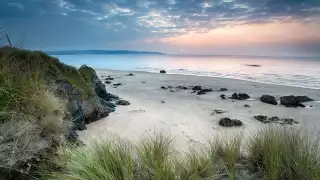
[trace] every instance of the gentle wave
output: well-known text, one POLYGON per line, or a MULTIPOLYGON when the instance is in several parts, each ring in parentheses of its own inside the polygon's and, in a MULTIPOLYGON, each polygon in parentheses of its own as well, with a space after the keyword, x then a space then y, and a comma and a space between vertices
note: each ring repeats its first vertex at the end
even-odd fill
MULTIPOLYGON (((232 79, 243 80, 254 82, 265 83, 270 84, 290 86, 295 87, 299 87, 313 89, 320 89, 320 80, 315 78, 315 77, 304 75, 289 74, 284 75, 269 73, 262 73, 252 74, 250 75, 238 72, 228 73, 207 72, 201 71, 195 71, 184 69, 166 69, 166 72, 169 74, 194 75, 197 76, 202 76, 215 77, 232 79)), ((161 68, 144 67, 142 68, 136 68, 136 70, 157 73, 161 68)))

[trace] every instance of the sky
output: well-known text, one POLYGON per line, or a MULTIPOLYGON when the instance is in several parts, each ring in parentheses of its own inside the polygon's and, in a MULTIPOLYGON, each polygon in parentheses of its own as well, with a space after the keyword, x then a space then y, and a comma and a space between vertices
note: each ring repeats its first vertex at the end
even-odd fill
POLYGON ((13 42, 18 42, 21 37, 25 39, 24 46, 31 49, 48 50, 82 50, 86 49, 155 51, 159 52, 179 54, 208 54, 231 55, 273 55, 320 56, 320 0, 0 0, 0 25, 4 31, 8 33, 13 42))

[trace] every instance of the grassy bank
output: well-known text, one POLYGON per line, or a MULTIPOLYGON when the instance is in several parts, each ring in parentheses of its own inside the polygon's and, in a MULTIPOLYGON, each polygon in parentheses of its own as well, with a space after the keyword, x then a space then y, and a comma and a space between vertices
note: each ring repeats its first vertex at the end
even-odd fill
POLYGON ((58 82, 66 82, 77 89, 80 93, 79 97, 75 97, 81 100, 89 98, 95 95, 91 85, 85 78, 89 79, 92 74, 83 74, 75 68, 62 63, 57 59, 38 51, 31 51, 8 47, 0 48, 0 179, 5 179, 10 176, 14 179, 18 178, 13 174, 18 174, 18 176, 25 174, 29 177, 28 171, 33 168, 37 168, 33 164, 38 161, 40 155, 50 151, 62 141, 64 141, 64 135, 68 133, 68 129, 72 124, 72 117, 71 119, 64 92, 57 92, 58 82))
POLYGON ((320 180, 320 149, 318 140, 311 141, 309 137, 299 130, 276 127, 269 127, 258 132, 251 137, 249 141, 241 146, 241 136, 234 137, 230 139, 212 139, 207 144, 200 148, 190 148, 189 152, 180 153, 174 149, 174 141, 170 135, 161 132, 142 137, 140 141, 134 144, 124 139, 117 137, 111 137, 107 140, 96 140, 86 147, 76 148, 69 147, 61 149, 61 156, 65 161, 58 160, 65 163, 63 172, 46 174, 53 179, 77 179, 96 180, 100 179, 109 180, 171 180, 226 179, 256 179, 279 180, 295 179, 304 180, 320 180))

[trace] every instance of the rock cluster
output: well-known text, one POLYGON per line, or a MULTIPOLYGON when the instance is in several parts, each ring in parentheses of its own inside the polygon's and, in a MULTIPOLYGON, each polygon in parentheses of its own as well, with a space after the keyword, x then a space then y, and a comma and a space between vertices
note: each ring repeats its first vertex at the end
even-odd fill
POLYGON ((280 118, 276 116, 274 116, 270 117, 261 115, 256 115, 258 116, 254 116, 255 119, 261 122, 266 124, 271 123, 286 124, 293 125, 294 123, 297 124, 298 122, 291 118, 280 118))
POLYGON ((219 122, 219 125, 225 127, 241 126, 242 126, 243 123, 239 120, 235 119, 231 119, 227 117, 223 117, 225 118, 221 118, 219 122))

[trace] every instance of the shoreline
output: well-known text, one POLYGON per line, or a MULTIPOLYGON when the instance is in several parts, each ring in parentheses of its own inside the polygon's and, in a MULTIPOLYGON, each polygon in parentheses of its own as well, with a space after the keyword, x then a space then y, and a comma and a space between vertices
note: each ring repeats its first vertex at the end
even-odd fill
POLYGON ((184 150, 191 146, 202 144, 214 136, 221 135, 225 133, 228 135, 242 133, 245 139, 267 125, 254 119, 253 116, 257 115, 276 116, 287 118, 292 118, 300 123, 291 127, 313 129, 320 132, 320 124, 317 120, 320 115, 320 95, 319 90, 253 82, 241 80, 200 76, 152 73, 148 72, 109 70, 96 69, 97 74, 104 84, 107 75, 115 79, 109 84, 105 84, 107 92, 117 95, 130 102, 130 106, 117 106, 116 111, 105 118, 87 125, 88 129, 79 132, 80 139, 85 143, 89 141, 89 139, 97 137, 107 138, 111 133, 134 140, 147 132, 152 132, 158 130, 163 130, 173 135, 178 142, 178 149, 184 150), (306 95, 316 100, 305 104, 309 107, 305 108, 289 108, 278 105, 276 106, 260 102, 259 97, 264 94, 275 96, 278 101, 281 96, 290 95, 306 95), (175 87, 181 85, 198 85, 215 90, 226 87, 229 91, 223 92, 215 91, 202 95, 197 95, 188 90, 181 90, 172 92, 159 88, 162 86, 171 86, 175 87), (218 125, 219 120, 224 117, 236 118, 243 122, 243 127, 222 127, 218 125), (225 94, 229 96, 233 93, 248 93, 252 98, 243 101, 237 100, 222 100, 219 94, 225 94), (215 114, 213 110, 222 110, 227 112, 220 114, 215 114), (113 84, 121 83, 123 84, 114 88, 113 84), (130 72, 134 76, 127 76, 130 72), (245 103, 251 107, 244 107, 245 103))
MULTIPOLYGON (((183 74, 171 73, 167 71, 166 75, 167 74, 170 75, 174 75, 191 76, 205 77, 212 78, 225 79, 230 80, 243 81, 255 83, 261 84, 272 85, 283 86, 287 87, 298 88, 314 90, 320 90, 320 88, 315 88, 299 86, 294 85, 280 84, 270 82, 254 81, 255 80, 240 79, 225 77, 213 76, 209 76, 198 74, 199 75, 193 74, 183 74)), ((133 72, 143 73, 154 74, 158 74, 159 72, 144 71, 138 70, 122 70, 108 69, 104 69, 94 68, 98 71, 107 71, 122 72, 126 72, 131 73, 129 72, 135 73, 133 72)), ((158 68, 159 70, 162 68, 158 68)))

